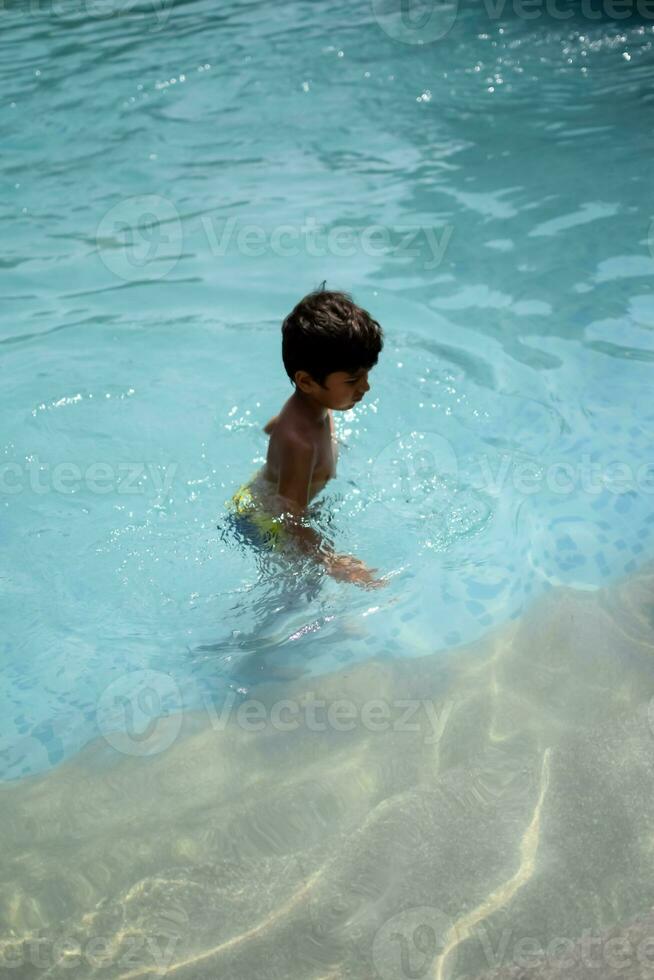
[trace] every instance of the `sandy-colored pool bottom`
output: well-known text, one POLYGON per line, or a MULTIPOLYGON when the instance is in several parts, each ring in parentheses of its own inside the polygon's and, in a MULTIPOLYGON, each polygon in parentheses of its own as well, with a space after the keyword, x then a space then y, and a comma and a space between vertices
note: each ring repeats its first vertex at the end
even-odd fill
MULTIPOLYGON (((539 600, 526 616, 464 650, 398 662, 375 661, 320 679, 259 687, 249 699, 157 722, 160 751, 141 758, 100 738, 72 760, 47 774, 0 786, 0 973, 15 978, 174 978, 178 980, 302 980, 444 978, 644 978, 654 976, 654 887, 654 711, 654 573, 649 572, 597 593, 556 590, 539 600)), ((429 642, 406 629, 406 646, 429 642)))

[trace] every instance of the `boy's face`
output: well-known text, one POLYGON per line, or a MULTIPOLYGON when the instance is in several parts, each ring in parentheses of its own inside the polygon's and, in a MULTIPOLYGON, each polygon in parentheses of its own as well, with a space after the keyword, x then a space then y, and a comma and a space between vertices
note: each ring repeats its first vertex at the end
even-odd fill
POLYGON ((353 407, 369 389, 368 377, 369 371, 365 369, 360 369, 351 373, 343 371, 332 372, 326 376, 322 387, 315 382, 306 372, 298 372, 303 378, 296 377, 296 382, 301 389, 325 407, 335 410, 347 410, 353 407))

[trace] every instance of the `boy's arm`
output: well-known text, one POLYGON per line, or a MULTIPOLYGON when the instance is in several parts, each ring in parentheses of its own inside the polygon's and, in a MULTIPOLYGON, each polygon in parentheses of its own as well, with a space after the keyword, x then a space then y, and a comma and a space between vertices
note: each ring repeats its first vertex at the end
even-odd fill
POLYGON ((280 449, 280 464, 277 497, 281 509, 286 515, 285 525, 303 551, 324 565, 329 574, 336 578, 368 585, 378 586, 385 583, 375 579, 370 570, 359 560, 347 555, 338 555, 314 529, 301 522, 307 506, 315 461, 315 447, 298 440, 285 440, 280 449))
POLYGON ((280 508, 287 516, 286 523, 287 528, 305 551, 314 552, 317 558, 322 542, 320 535, 314 530, 300 522, 309 503, 309 494, 315 462, 315 447, 298 439, 283 439, 280 445, 279 477, 278 481, 277 496, 280 508))

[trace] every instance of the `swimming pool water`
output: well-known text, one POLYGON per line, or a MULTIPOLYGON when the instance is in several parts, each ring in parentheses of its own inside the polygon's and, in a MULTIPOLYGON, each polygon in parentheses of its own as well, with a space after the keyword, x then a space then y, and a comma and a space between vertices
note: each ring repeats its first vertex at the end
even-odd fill
POLYGON ((150 672, 162 714, 252 688, 271 677, 319 674, 369 658, 405 658, 456 649, 520 614, 544 591, 560 584, 590 590, 637 570, 652 559, 654 477, 651 378, 654 322, 651 169, 654 134, 654 24, 643 17, 524 20, 507 6, 497 18, 482 4, 464 3, 446 36, 431 43, 398 39, 392 6, 364 3, 193 3, 15 4, 3 10, 0 199, 4 226, 0 494, 3 542, 0 772, 10 780, 55 766, 114 722, 104 715, 108 691, 129 690, 137 670, 150 672), (280 322, 298 298, 323 281, 348 291, 383 324, 387 342, 363 404, 336 417, 341 446, 338 478, 324 492, 318 515, 338 545, 390 576, 387 588, 375 593, 301 574, 261 572, 256 556, 220 531, 225 499, 264 461, 264 424, 290 394, 280 355, 280 322))

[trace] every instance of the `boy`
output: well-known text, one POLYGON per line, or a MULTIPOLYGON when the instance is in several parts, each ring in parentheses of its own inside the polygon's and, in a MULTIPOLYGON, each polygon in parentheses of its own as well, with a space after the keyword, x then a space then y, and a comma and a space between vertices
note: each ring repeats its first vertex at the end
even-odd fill
POLYGON ((295 389, 279 413, 263 429, 270 437, 265 466, 231 498, 237 515, 258 532, 266 544, 275 547, 288 535, 308 554, 323 565, 333 577, 371 587, 383 585, 361 561, 351 556, 334 554, 315 530, 302 521, 307 506, 335 474, 338 452, 332 412, 350 410, 369 390, 368 375, 383 347, 383 331, 367 312, 356 305, 347 293, 327 291, 323 287, 305 296, 285 319, 282 326, 282 356, 285 369, 295 389))

